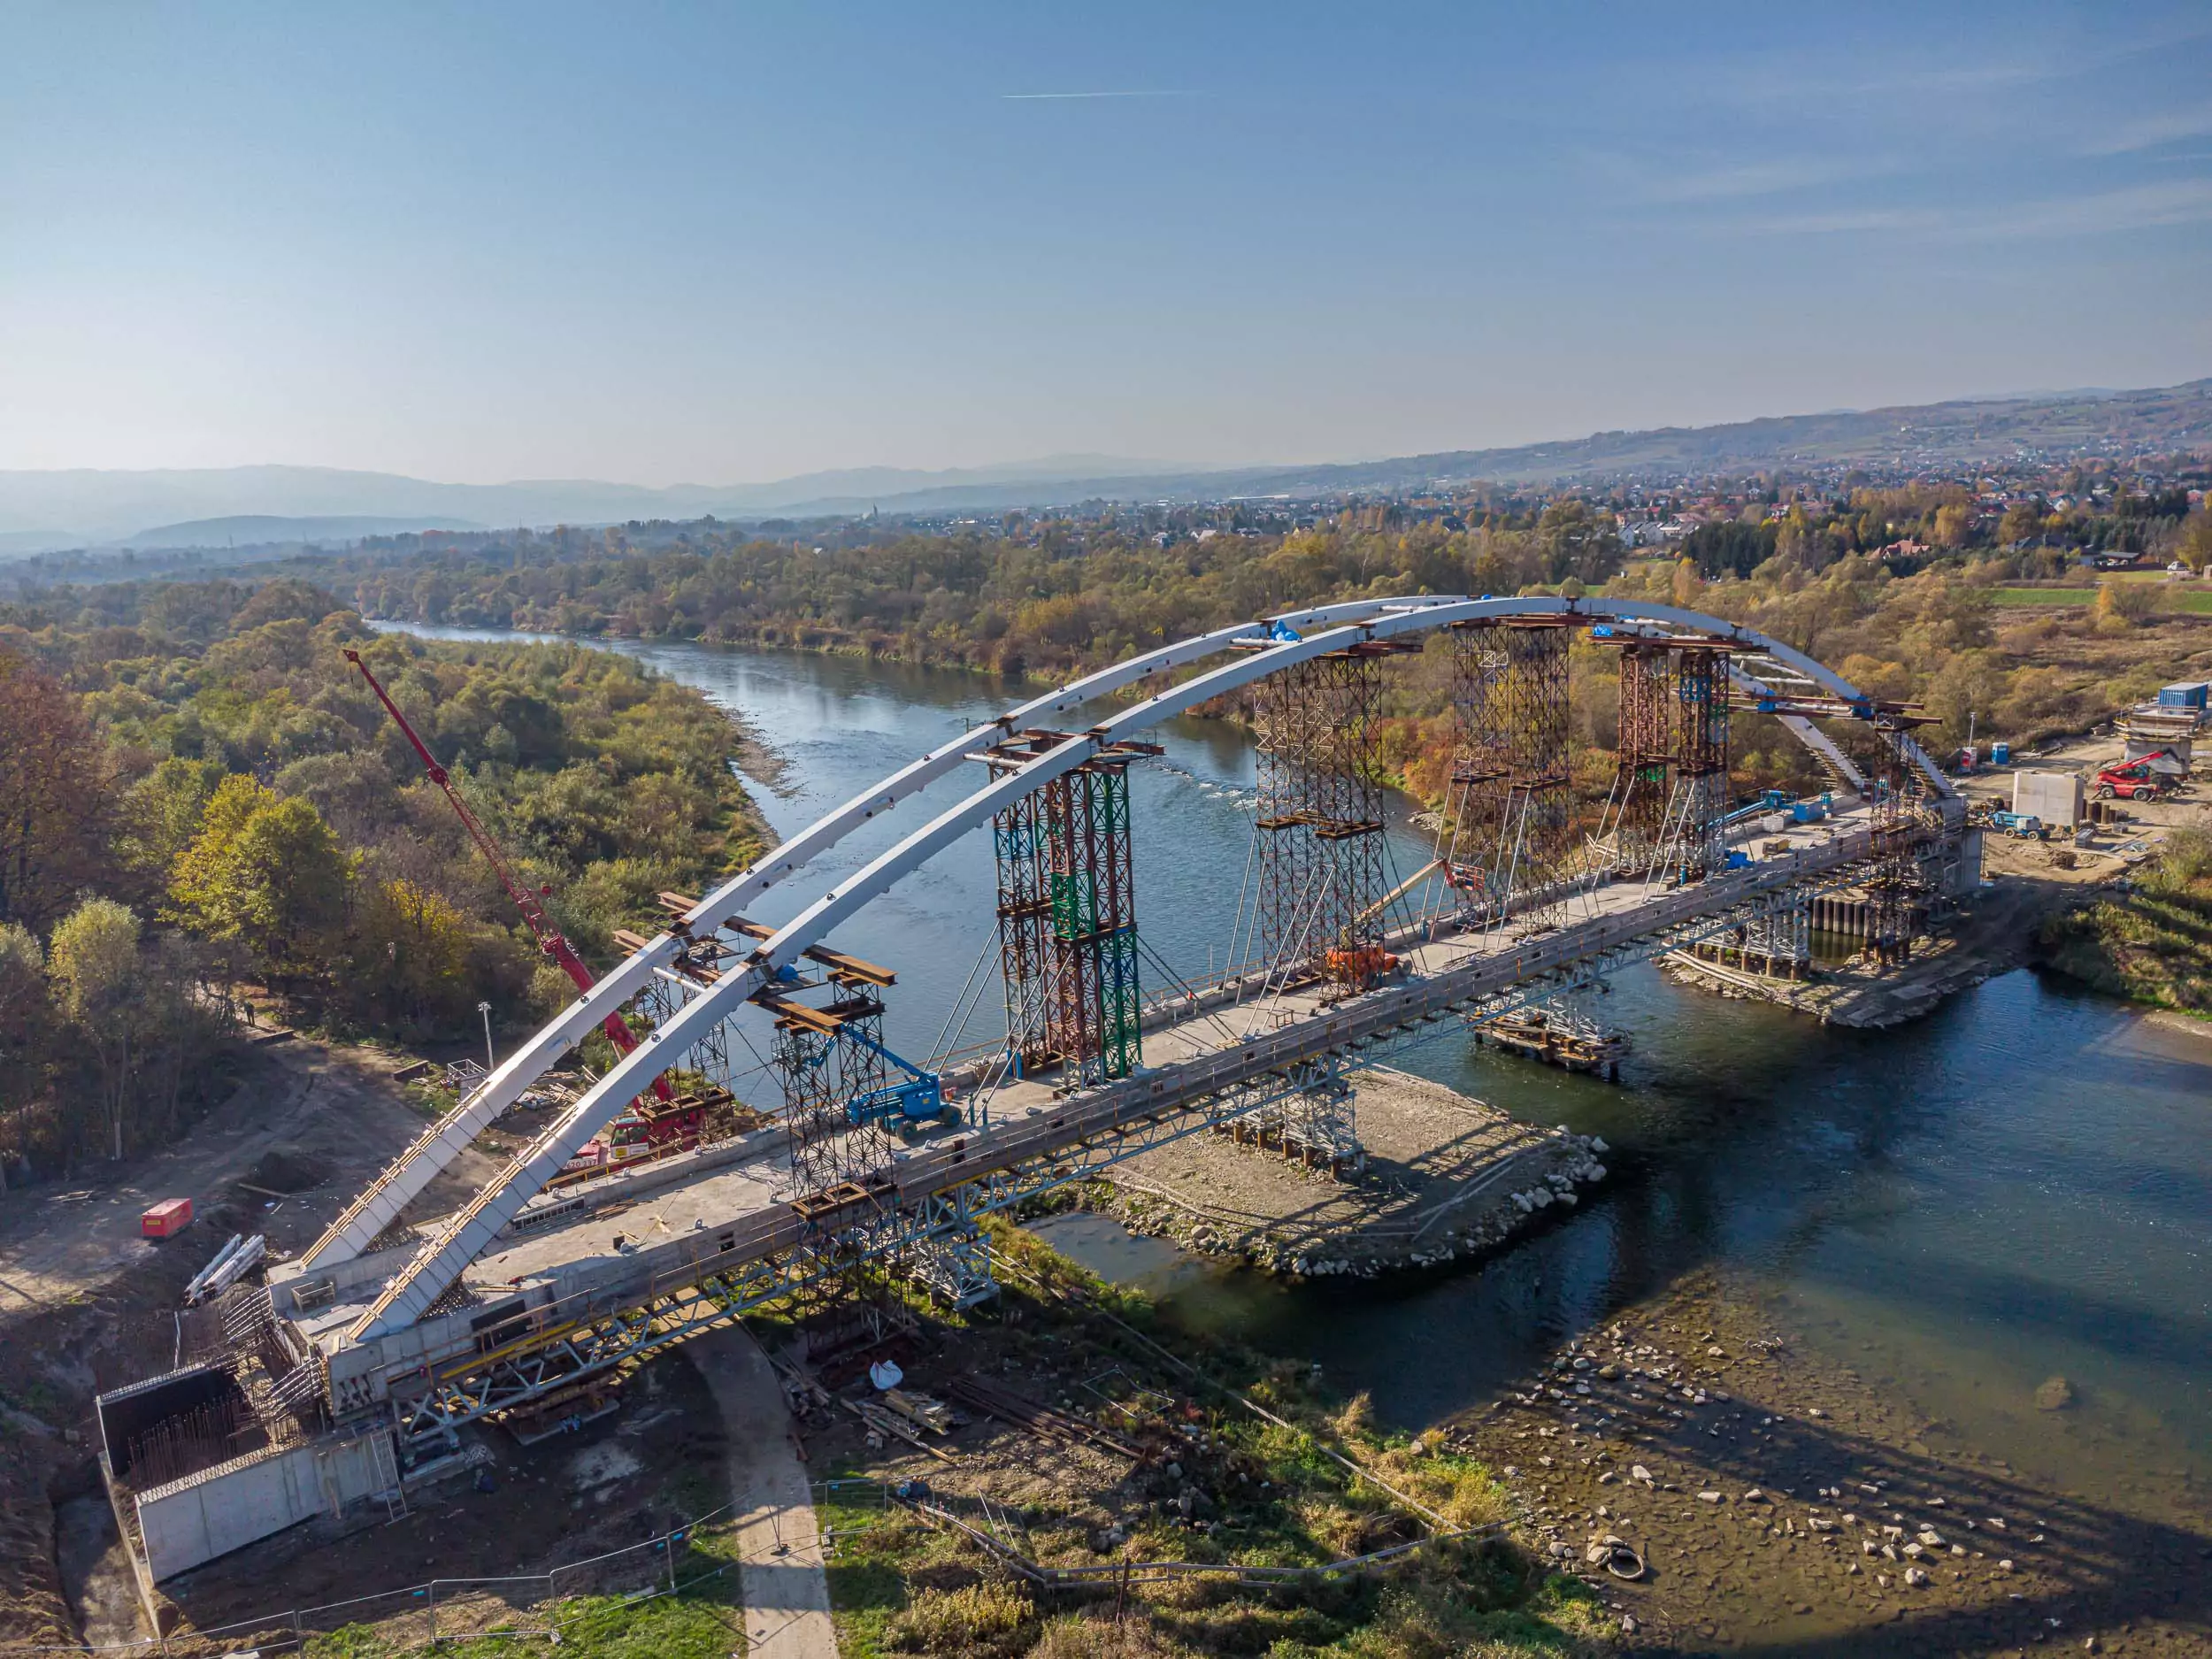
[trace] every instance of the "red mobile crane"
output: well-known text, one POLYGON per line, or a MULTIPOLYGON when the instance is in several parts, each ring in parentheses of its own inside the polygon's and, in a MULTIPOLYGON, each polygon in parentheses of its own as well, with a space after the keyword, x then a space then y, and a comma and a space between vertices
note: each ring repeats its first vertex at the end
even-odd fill
MULTIPOLYGON (((357 651, 348 648, 342 654, 356 667, 422 762, 426 774, 441 789, 526 920, 540 949, 563 970, 580 991, 588 991, 595 983, 594 975, 546 912, 541 900, 549 888, 533 890, 519 879, 495 842, 468 806, 443 769, 357 651)), ((619 1117, 585 1151, 597 1155, 575 1161, 594 1165, 620 1162, 672 1142, 697 1139, 703 1126, 703 1112, 697 1105, 679 1102, 674 1110, 656 1110, 639 1102, 619 1117)), ((603 1027, 618 1052, 626 1055, 637 1047, 636 1040, 618 1011, 608 1013, 603 1027)), ((655 1079, 652 1089, 661 1103, 670 1102, 671 1091, 664 1075, 655 1079)))

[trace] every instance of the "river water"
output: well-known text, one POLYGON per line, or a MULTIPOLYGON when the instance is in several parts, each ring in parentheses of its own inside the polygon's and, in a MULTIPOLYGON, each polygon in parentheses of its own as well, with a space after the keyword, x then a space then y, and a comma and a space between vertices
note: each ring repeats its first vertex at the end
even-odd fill
MULTIPOLYGON (((1878 1379, 1968 1447, 2057 1489, 2148 1518, 2204 1518, 2212 1466, 2212 1040, 2024 970, 2001 976, 1888 1033, 1827 1029, 1779 1009, 1680 989, 1644 968, 1620 974, 1597 1011, 1635 1043, 1618 1087, 1475 1049, 1452 1027, 1394 1062, 1535 1121, 1604 1135, 1617 1176, 1572 1215, 1486 1263, 1358 1284, 1293 1286, 1186 1259, 1092 1219, 1062 1225, 1063 1246, 1122 1276, 1151 1279, 1173 1319, 1320 1363, 1340 1386, 1371 1390, 1382 1417, 1413 1426, 1479 1400, 1565 1337, 1698 1267, 1721 1266, 1771 1307, 1801 1351, 1878 1379), (2080 1404, 2056 1417, 2034 1409, 2033 1390, 2054 1374, 2073 1382, 2080 1404)), ((1014 689, 978 675, 682 643, 612 644, 740 713, 783 766, 752 787, 771 825, 786 833, 1015 698, 1014 689)), ((1147 989, 1222 957, 1248 862, 1255 756, 1239 731, 1188 720, 1163 729, 1166 755, 1134 774, 1135 858, 1147 989)), ((907 1052, 934 1053, 962 985, 980 959, 986 995, 968 1041, 993 1036, 993 880, 987 840, 973 835, 870 909, 837 944, 900 970, 886 1035, 907 1052)), ((774 922, 889 843, 887 823, 856 837, 758 910, 774 922)), ((1426 857, 1422 836, 1402 822, 1393 828, 1393 858, 1409 875, 1426 857)), ((975 787, 979 772, 932 790, 937 806, 975 787)), ((502 632, 424 628, 440 638, 513 639, 502 632)))

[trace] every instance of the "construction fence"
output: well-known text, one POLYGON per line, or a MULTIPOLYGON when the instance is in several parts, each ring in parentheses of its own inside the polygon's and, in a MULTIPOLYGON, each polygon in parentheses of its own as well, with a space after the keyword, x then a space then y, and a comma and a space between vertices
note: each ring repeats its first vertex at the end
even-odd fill
MULTIPOLYGON (((374 1625, 378 1643, 400 1649, 494 1636, 568 1639, 635 1607, 726 1578, 741 1563, 734 1550, 726 1555, 693 1546, 700 1530, 750 1513, 749 1496, 706 1513, 634 1545, 558 1565, 542 1573, 495 1577, 445 1578, 316 1606, 273 1611, 211 1627, 194 1626, 131 1642, 99 1646, 0 1643, 0 1655, 296 1652, 315 1638, 357 1625, 374 1625)), ((734 1610, 737 1585, 727 1586, 734 1610)))

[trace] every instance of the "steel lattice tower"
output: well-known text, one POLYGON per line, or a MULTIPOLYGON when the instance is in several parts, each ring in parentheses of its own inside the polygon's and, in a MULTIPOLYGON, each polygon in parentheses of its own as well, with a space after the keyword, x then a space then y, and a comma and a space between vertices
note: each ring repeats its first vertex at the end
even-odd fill
POLYGON ((1295 664, 1260 682, 1255 702, 1259 740, 1257 934, 1263 960, 1271 971, 1326 965, 1332 951, 1356 978, 1357 954, 1381 937, 1385 879, 1384 791, 1373 752, 1380 659, 1392 652, 1380 647, 1356 647, 1295 664))
POLYGON ((1542 618, 1470 625, 1455 631, 1455 684, 1458 731, 1453 800, 1448 828, 1455 880, 1494 917, 1548 905, 1569 862, 1572 836, 1571 784, 1569 764, 1569 626, 1564 618, 1542 618))
POLYGON ((1046 880, 1043 850, 1047 835, 1041 791, 1024 797, 995 816, 993 833, 998 889, 997 908, 1009 1054, 1023 1072, 1048 1069, 1061 1058, 1051 1034, 1053 952, 1050 948, 1051 902, 1046 880))
POLYGON ((1664 644, 1632 639, 1622 645, 1619 654, 1619 711, 1616 753, 1616 774, 1609 805, 1612 868, 1623 873, 1647 872, 1658 854, 1672 789, 1675 694, 1672 654, 1664 644))
POLYGON ((1729 651, 1722 645, 1701 641, 1676 646, 1676 804, 1666 851, 1671 876, 1683 881, 1701 879, 1718 870, 1724 860, 1719 823, 1730 810, 1730 741, 1729 651))
POLYGON ((852 1123, 849 1102, 886 1087, 890 1078, 881 1046, 882 1002, 865 987, 837 982, 834 1000, 818 1008, 802 1003, 788 995, 760 999, 776 1018, 770 1060, 783 1088, 794 1198, 823 1194, 849 1184, 865 1186, 889 1165, 893 1147, 880 1122, 852 1123))
MULTIPOLYGON (((1124 744, 1097 755, 999 812, 994 821, 1002 961, 1008 1022, 1008 1048, 1025 1071, 1064 1065, 1071 1079, 1095 1082, 1127 1076, 1141 1062, 1141 998, 1127 768, 1135 756, 1159 752, 1154 744, 1124 744)), ((1028 732, 1019 741, 996 747, 987 757, 993 769, 1005 773, 1068 740, 1064 733, 1028 732)))
POLYGON ((1126 760, 1102 759, 1087 763, 1048 784, 1044 791, 1045 863, 1056 967, 1050 1008, 1052 1041, 1073 1075, 1088 1083, 1126 1077, 1141 1064, 1140 994, 1126 760))
POLYGON ((1867 896, 1866 949, 1882 964, 1901 964, 1908 960, 1918 910, 1924 902, 1924 883, 1916 850, 1926 832, 1923 818, 1923 780, 1906 751, 1910 723, 1893 717, 1877 721, 1879 758, 1873 778, 1872 828, 1873 872, 1864 885, 1867 896))

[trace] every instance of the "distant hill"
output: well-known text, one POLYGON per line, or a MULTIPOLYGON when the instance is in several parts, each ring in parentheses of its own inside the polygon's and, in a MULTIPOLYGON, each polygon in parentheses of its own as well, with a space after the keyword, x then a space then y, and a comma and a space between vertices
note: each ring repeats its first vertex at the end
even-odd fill
POLYGON ((819 499, 837 499, 863 512, 875 501, 951 488, 1047 497, 1098 477, 1170 470, 1171 464, 1102 456, 1054 456, 995 467, 935 472, 888 468, 848 469, 753 485, 645 487, 592 480, 527 480, 495 485, 455 485, 379 472, 275 465, 205 470, 0 472, 0 556, 91 546, 149 545, 135 539, 188 526, 200 534, 212 520, 247 518, 293 519, 377 518, 420 524, 517 526, 594 525, 641 518, 757 518, 799 510, 819 499))
POLYGON ((1362 464, 1281 469, 1241 475, 1258 486, 1284 490, 1407 488, 1436 479, 1525 481, 1762 469, 1793 464, 1954 465, 2022 457, 2056 460, 2077 455, 2212 450, 2212 378, 2165 388, 2112 392, 2087 391, 1959 400, 1935 404, 1768 418, 1707 427, 1601 433, 1575 441, 1475 451, 1458 451, 1362 464))
POLYGON ((326 546, 351 542, 365 537, 438 530, 479 530, 488 527, 480 522, 455 518, 334 516, 284 517, 263 514, 244 514, 193 520, 147 528, 118 539, 115 544, 142 549, 263 546, 296 543, 326 546))
MULTIPOLYGON (((943 513, 1054 507, 1089 499, 1133 501, 1383 491, 1485 480, 1505 483, 1670 477, 1824 464, 1944 467, 2018 457, 2054 461, 2075 455, 2212 450, 2212 379, 2165 388, 2049 393, 1957 400, 1936 404, 1768 418, 1704 427, 1617 432, 1512 448, 1450 451, 1369 462, 1217 469, 1085 454, 937 472, 891 468, 847 469, 749 485, 644 487, 575 479, 460 486, 374 472, 280 465, 202 471, 0 472, 0 556, 80 546, 115 546, 133 536, 216 535, 213 526, 253 519, 270 525, 541 526, 715 516, 741 521, 866 512, 943 513)), ((298 539, 353 539, 373 529, 297 531, 298 539)), ((255 535, 291 538, 265 526, 255 535)))

